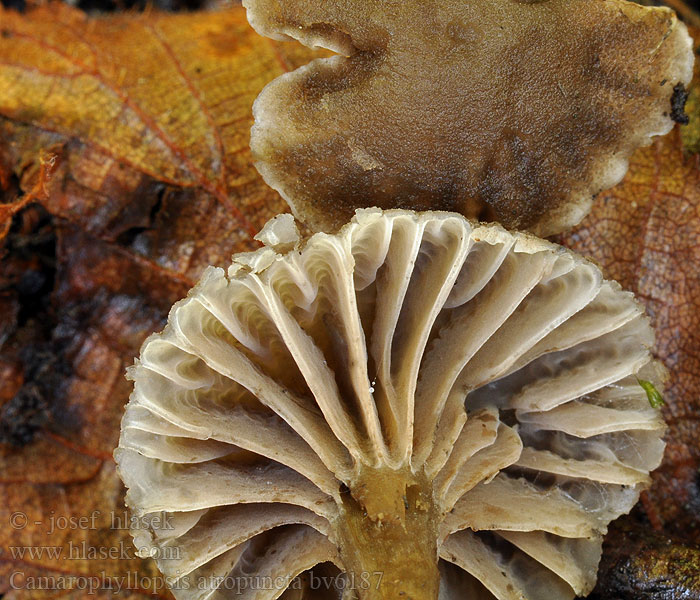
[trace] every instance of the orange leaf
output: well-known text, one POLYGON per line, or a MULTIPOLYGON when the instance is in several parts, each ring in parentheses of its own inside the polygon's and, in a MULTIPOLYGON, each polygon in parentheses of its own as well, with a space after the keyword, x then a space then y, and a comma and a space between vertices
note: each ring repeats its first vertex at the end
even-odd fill
POLYGON ((0 398, 1 415, 23 447, 0 446, 0 592, 11 598, 44 598, 66 593, 49 587, 66 586, 80 596, 94 583, 105 598, 119 586, 135 595, 170 595, 153 562, 136 557, 128 530, 113 527, 112 516, 123 516, 123 491, 110 456, 119 436, 119 421, 131 387, 123 375, 146 335, 162 327, 170 305, 186 293, 206 265, 228 263, 231 253, 256 246, 251 237, 269 217, 288 209, 279 196, 264 185, 253 168, 248 148, 252 102, 266 82, 316 56, 313 52, 259 38, 248 26, 242 7, 211 14, 169 15, 158 13, 120 15, 93 20, 63 4, 50 4, 22 15, 0 8, 0 116, 0 185, 7 195, 13 195, 12 173, 25 194, 19 202, 0 205, 0 223, 20 222, 6 242, 0 278, 3 315, 0 324, 0 372, 12 377, 12 386, 0 398), (57 160, 50 174, 39 158, 44 148, 51 148, 57 160), (95 516, 95 520, 72 528, 65 519, 95 516), (28 517, 21 527, 8 526, 14 512, 28 517), (51 551, 21 555, 25 548, 52 547, 51 551), (118 554, 96 559, 88 554, 94 549, 118 554), (51 518, 65 525, 50 535, 51 518), (42 205, 23 212, 19 209, 33 201, 42 205))
MULTIPOLYGON (((249 26, 240 7, 211 14, 171 15, 156 13, 93 19, 63 4, 53 3, 36 9, 24 16, 0 7, 0 113, 10 119, 80 140, 99 153, 102 164, 90 171, 88 185, 99 187, 115 161, 156 179, 181 187, 199 187, 213 196, 234 215, 245 232, 254 235, 270 212, 261 210, 273 195, 265 190, 252 195, 245 187, 260 180, 252 167, 248 149, 252 102, 266 83, 279 74, 315 56, 310 50, 282 52, 275 43, 260 38, 249 26)), ((278 201, 275 206, 278 213, 285 206, 278 201)))
MULTIPOLYGON (((669 427, 664 462, 652 475, 652 488, 642 496, 642 506, 655 530, 691 544, 700 543, 700 411, 700 216, 700 149, 696 142, 700 124, 700 83, 698 76, 700 65, 696 64, 687 107, 690 123, 657 140, 652 146, 638 150, 632 157, 626 177, 619 186, 598 196, 588 217, 572 231, 562 235, 559 241, 599 262, 607 277, 616 279, 644 302, 656 332, 656 352, 668 368, 670 376, 664 395, 665 405, 662 410, 669 427)), ((690 27, 690 33, 696 41, 695 51, 700 50, 700 28, 690 27)), ((698 22, 697 15, 681 3, 692 25, 698 22)))
MULTIPOLYGON (((0 116, 0 189, 13 194, 12 172, 26 196, 43 205, 33 213, 10 203, 0 207, 23 225, 9 235, 2 264, 0 305, 1 377, 7 376, 11 393, 0 393, 0 410, 17 401, 19 419, 36 392, 46 423, 35 431, 34 441, 20 448, 0 447, 0 591, 12 600, 69 595, 61 590, 29 589, 30 577, 55 577, 80 595, 96 580, 105 599, 118 584, 135 596, 168 595, 153 563, 133 556, 129 534, 111 521, 123 514, 122 489, 110 457, 119 435, 119 420, 131 386, 122 376, 147 334, 162 327, 170 305, 185 294, 207 264, 226 264, 232 252, 254 247, 250 235, 274 214, 288 210, 284 202, 263 184, 252 166, 248 146, 252 102, 267 81, 310 60, 312 51, 258 37, 248 26, 240 6, 213 14, 130 14, 92 19, 62 4, 50 4, 22 15, 0 8, 0 116), (126 558, 66 559, 70 548, 127 550, 126 558), (59 159, 49 182, 41 175, 40 151, 51 147, 59 159), (91 517, 96 519, 49 534, 50 517, 91 517), (18 555, 16 548, 60 547, 61 557, 18 555), (49 274, 40 291, 28 294, 25 274, 49 274), (27 515, 26 526, 7 526, 16 511, 27 515), (51 248, 28 257, 25 248, 51 248)), ((659 353, 672 371, 665 411, 670 424, 669 451, 646 503, 653 522, 688 539, 700 539, 692 514, 698 507, 697 473, 700 412, 700 323, 697 299, 700 295, 700 163, 697 155, 685 157, 677 134, 635 154, 623 186, 598 198, 591 217, 563 241, 600 261, 609 276, 618 278, 647 302, 659 336, 659 353)))
POLYGON ((666 402, 663 412, 669 427, 665 460, 661 468, 653 473, 654 484, 644 502, 652 524, 669 532, 700 543, 700 530, 697 526, 697 512, 700 507, 700 492, 697 479, 700 460, 700 301, 700 154, 686 156, 678 128, 670 135, 639 151, 633 156, 627 176, 620 186, 598 197, 589 216, 574 230, 562 236, 561 242, 598 262, 608 277, 616 279, 626 288, 632 290, 645 304, 656 331, 658 354, 670 371, 670 377, 664 396, 666 402))

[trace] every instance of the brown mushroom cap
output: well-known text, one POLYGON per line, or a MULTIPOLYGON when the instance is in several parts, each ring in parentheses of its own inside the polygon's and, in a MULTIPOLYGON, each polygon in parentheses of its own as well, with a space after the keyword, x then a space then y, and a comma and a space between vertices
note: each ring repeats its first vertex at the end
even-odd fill
POLYGON ((262 35, 328 48, 344 55, 319 60, 277 79, 265 88, 255 103, 251 145, 257 166, 266 182, 281 193, 297 216, 316 230, 333 231, 349 220, 357 207, 369 207, 449 210, 542 235, 557 233, 577 223, 590 209, 592 195, 621 181, 632 151, 672 128, 671 101, 676 84, 688 84, 692 75, 693 45, 685 27, 669 9, 644 7, 624 0, 491 0, 439 2, 421 0, 300 2, 292 0, 244 0, 251 25, 262 35))
POLYGON ((594 586, 602 536, 610 520, 630 510, 662 456, 664 424, 635 377, 659 383, 662 370, 649 354, 654 335, 640 306, 614 282, 605 281, 597 267, 569 251, 529 235, 472 223, 454 213, 363 210, 337 235, 315 234, 300 251, 289 217, 272 221, 261 237, 275 246, 236 256, 228 270, 210 267, 187 297, 173 307, 165 330, 148 338, 130 375, 135 382, 115 456, 128 489, 127 502, 141 524, 133 533, 142 554, 155 556, 179 600, 235 598, 275 599, 289 586, 284 598, 340 598, 337 585, 305 595, 321 572, 337 583, 339 573, 370 577, 378 596, 359 589, 360 598, 437 598, 438 582, 441 599, 558 600, 585 594, 594 586))

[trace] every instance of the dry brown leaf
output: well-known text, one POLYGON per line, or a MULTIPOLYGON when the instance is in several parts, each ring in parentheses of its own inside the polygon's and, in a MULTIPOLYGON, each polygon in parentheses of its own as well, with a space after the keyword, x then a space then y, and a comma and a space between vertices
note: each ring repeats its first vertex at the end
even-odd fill
POLYGON ((123 375, 146 335, 162 326, 172 302, 183 296, 206 265, 227 263, 232 252, 257 246, 251 237, 270 216, 286 210, 286 204, 260 180, 251 163, 248 146, 252 102, 267 81, 315 57, 315 53, 260 38, 248 27, 242 7, 211 14, 171 15, 153 13, 92 19, 62 4, 50 4, 22 15, 0 8, 0 116, 0 183, 5 203, 16 199, 18 189, 26 193, 17 203, 0 205, 0 225, 8 227, 0 278, 2 309, 0 370, 7 383, 0 397, 1 433, 21 447, 0 446, 0 592, 12 598, 86 596, 85 586, 97 584, 105 598, 118 585, 137 596, 147 594, 169 595, 152 562, 136 558, 128 530, 112 526, 112 515, 123 518, 123 493, 110 456, 119 435, 119 419, 131 388, 123 375), (50 535, 51 518, 94 516, 86 527, 61 527, 50 535), (55 163, 50 182, 41 168, 41 149, 52 149, 55 163), (43 587, 66 585, 73 590, 30 589, 43 575, 43 587), (46 547, 57 549, 20 557, 24 547, 46 547), (26 514, 26 525, 11 527, 12 513, 26 514), (89 549, 118 553, 116 557, 93 559, 89 549))
MULTIPOLYGON (((111 515, 122 516, 122 490, 111 461, 123 405, 131 388, 122 375, 148 332, 161 328, 170 305, 183 295, 207 264, 225 264, 232 251, 254 247, 250 234, 287 205, 262 183, 251 166, 248 143, 252 101, 266 82, 312 58, 311 51, 258 37, 248 26, 240 6, 217 14, 165 15, 157 13, 91 19, 63 5, 51 4, 22 16, 0 8, 0 116, 0 217, 15 214, 0 263, 0 422, 9 419, 20 441, 35 440, 18 448, 0 444, 0 591, 12 599, 86 596, 80 585, 123 584, 128 598, 167 594, 152 563, 128 555, 125 560, 59 560, 47 555, 13 559, 11 547, 86 548, 131 548, 128 532, 111 526, 111 515), (43 198, 19 212, 11 207, 19 191, 29 194, 41 181, 40 150, 50 148, 58 160, 43 198), (66 529, 49 536, 50 517, 95 515, 95 527, 66 529), (27 589, 28 576, 52 576, 73 584, 73 591, 27 589), (27 526, 16 529, 7 526, 13 512, 27 513, 27 526), (9 576, 16 571, 26 575, 20 590, 11 590, 9 576), (75 580, 77 575, 88 575, 99 580, 75 580)), ((687 540, 700 540, 695 514, 700 510, 698 430, 700 419, 700 324, 698 320, 700 224, 700 168, 697 155, 684 155, 678 134, 634 155, 630 173, 623 186, 597 199, 593 215, 564 241, 597 259, 611 276, 643 295, 659 331, 661 356, 672 371, 666 410, 670 425, 668 455, 645 504, 654 524, 687 540)), ((96 596, 112 596, 106 586, 96 596)))
POLYGON ((62 4, 48 4, 24 16, 0 7, 0 113, 11 120, 84 142, 92 155, 71 169, 78 184, 98 191, 108 185, 133 185, 135 172, 178 187, 202 189, 224 206, 232 219, 231 247, 247 242, 271 214, 284 211, 285 206, 276 195, 260 184, 257 172, 252 168, 248 148, 252 101, 270 79, 316 56, 312 51, 286 48, 258 37, 249 27, 241 8, 216 13, 177 16, 153 13, 144 16, 124 15, 94 20, 62 4), (130 177, 121 172, 129 167, 130 177))
POLYGON ((637 152, 632 158, 628 175, 620 186, 598 197, 590 214, 581 225, 561 238, 562 243, 598 262, 607 277, 617 279, 624 287, 633 291, 646 305, 657 334, 657 353, 670 371, 665 397, 664 415, 669 427, 665 459, 661 467, 652 474, 654 484, 642 502, 654 528, 691 542, 700 543, 700 444, 700 243, 700 155, 685 153, 678 128, 672 134, 637 152))

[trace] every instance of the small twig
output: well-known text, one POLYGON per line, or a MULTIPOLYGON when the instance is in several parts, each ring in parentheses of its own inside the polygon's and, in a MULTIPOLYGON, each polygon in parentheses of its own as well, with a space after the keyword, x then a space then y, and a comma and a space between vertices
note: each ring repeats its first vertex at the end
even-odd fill
POLYGON ((17 201, 6 205, 0 205, 0 240, 4 239, 8 233, 11 225, 12 217, 28 204, 37 200, 44 200, 48 198, 48 194, 47 185, 54 173, 58 165, 58 154, 52 151, 46 150, 42 150, 40 154, 40 170, 38 179, 36 183, 30 191, 17 201))

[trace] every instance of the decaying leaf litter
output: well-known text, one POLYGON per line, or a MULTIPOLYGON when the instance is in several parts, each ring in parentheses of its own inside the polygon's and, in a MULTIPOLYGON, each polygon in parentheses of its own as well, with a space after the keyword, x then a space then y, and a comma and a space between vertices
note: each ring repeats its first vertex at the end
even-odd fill
MULTIPOLYGON (((37 506, 37 513, 53 510, 81 514, 92 508, 80 505, 91 495, 97 508, 120 510, 121 499, 107 458, 116 440, 118 416, 129 390, 120 377, 147 332, 161 328, 168 306, 183 294, 207 263, 224 264, 233 249, 246 248, 225 240, 237 227, 231 223, 212 233, 205 223, 208 215, 217 214, 215 202, 199 189, 180 189, 119 162, 73 132, 58 133, 4 119, 1 164, 6 199, 15 200, 21 191, 33 190, 38 177, 40 149, 53 149, 60 160, 50 183, 49 199, 26 209, 15 218, 4 261, 8 282, 3 299, 10 315, 19 308, 18 298, 35 298, 34 313, 8 319, 3 368, 11 385, 3 386, 3 399, 15 398, 34 359, 40 359, 36 341, 44 352, 60 357, 56 386, 47 386, 50 396, 43 426, 35 430, 35 444, 4 452, 6 489, 6 506, 37 506), (202 248, 192 240, 217 239, 220 246, 201 257, 202 248), (28 279, 25 272, 47 275, 42 285, 28 279), (60 489, 64 499, 47 499, 60 489)), ((646 506, 667 512, 667 518, 654 524, 689 542, 697 539, 693 504, 696 500, 697 448, 690 444, 698 408, 684 389, 698 378, 685 358, 683 385, 667 394, 667 410, 679 410, 678 425, 670 424, 677 451, 668 457, 646 506)), ((694 155, 684 153, 679 137, 668 138, 637 154, 627 179, 639 195, 661 181, 682 199, 688 215, 697 212, 694 155)), ((267 75, 256 82, 259 86, 285 69, 307 62, 312 53, 293 45, 270 43, 249 34, 240 11, 227 31, 219 36, 220 49, 229 43, 263 57, 267 75)), ((260 198, 260 205, 248 215, 260 214, 259 225, 285 204, 253 178, 244 195, 260 198)), ((675 299, 670 306, 686 306, 668 322, 694 332, 692 303, 675 299)), ((573 241, 588 245, 609 219, 597 219, 594 213, 573 241)), ((689 262, 680 261, 688 287, 666 287, 686 297, 698 282, 689 262)), ((640 247, 633 231, 629 242, 615 231, 608 246, 619 251, 640 247)), ((6 541, 6 545, 32 543, 46 531, 39 527, 12 534, 25 536, 6 541)), ((661 357, 693 357, 693 344, 666 354, 661 346, 661 357)), ((59 565, 37 562, 34 572, 59 572, 59 565)), ((640 510, 629 522, 652 530, 640 510)), ((111 532, 92 533, 90 543, 98 546, 111 532)), ((108 573, 118 573, 127 565, 107 561, 108 573)), ((157 17, 190 24, 195 16, 157 17)), ((657 265, 655 261, 637 277, 646 281, 657 265)), ((687 256, 692 256, 695 247, 692 234, 686 240, 687 256)), ((691 125, 683 131, 684 136, 696 126, 691 96, 691 125)), ((82 572, 98 572, 95 563, 81 566, 82 572)), ((683 242, 682 238, 670 235, 664 246, 683 242)), ((260 88, 251 87, 246 101, 250 104, 260 88)), ((143 572, 153 574, 145 563, 136 560, 143 572)), ((71 11, 68 23, 83 18, 71 11)), ((602 194, 596 202, 605 204, 610 195, 602 194)), ((56 20, 55 8, 43 18, 56 20)), ((121 24, 140 20, 130 15, 121 24)), ((243 133, 251 121, 239 123, 243 133)), ((692 232, 694 219, 684 221, 692 232)))

